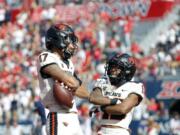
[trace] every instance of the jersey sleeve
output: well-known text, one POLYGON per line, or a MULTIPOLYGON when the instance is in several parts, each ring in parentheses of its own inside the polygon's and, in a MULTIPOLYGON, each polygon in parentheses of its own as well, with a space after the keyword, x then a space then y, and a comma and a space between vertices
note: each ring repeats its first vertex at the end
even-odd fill
POLYGON ((104 79, 97 79, 95 83, 94 84, 94 88, 100 88, 102 90, 104 86, 105 84, 106 86, 106 80, 104 79))
POLYGON ((107 79, 108 78, 102 77, 101 79, 97 79, 97 80, 94 85, 94 89, 97 88, 101 89, 102 93, 103 93, 108 90, 111 90, 113 88, 109 83, 107 79))
POLYGON ((55 55, 48 52, 44 52, 39 55, 39 60, 40 66, 41 68, 48 65, 53 64, 57 64, 57 60, 55 56, 53 56, 55 55))
POLYGON ((129 94, 133 93, 139 95, 143 100, 144 96, 144 85, 141 83, 132 83, 131 88, 132 88, 129 94))
POLYGON ((53 64, 57 64, 57 60, 55 56, 54 55, 54 54, 48 52, 44 52, 40 54, 39 57, 39 63, 41 76, 44 78, 47 78, 49 76, 47 75, 41 71, 43 70, 43 69, 48 66, 53 64))

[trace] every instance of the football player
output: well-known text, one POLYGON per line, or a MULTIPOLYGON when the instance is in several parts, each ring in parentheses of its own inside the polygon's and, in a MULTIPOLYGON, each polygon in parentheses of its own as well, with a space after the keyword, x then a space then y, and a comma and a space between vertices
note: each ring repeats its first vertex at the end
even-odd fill
MULTIPOLYGON (((100 79, 98 79, 93 90, 90 95, 90 99, 89 97, 90 102, 96 105, 100 105, 100 109, 103 113, 102 119, 100 123, 101 127, 100 132, 99 130, 98 135, 130 135, 130 132, 129 125, 132 119, 133 111, 136 106, 141 102, 144 96, 144 87, 142 83, 139 83, 131 81, 135 73, 136 69, 134 58, 127 54, 120 54, 116 53, 113 57, 108 60, 105 68, 106 72, 105 76, 100 79)), ((97 108, 93 110, 97 111, 97 108)))
POLYGON ((55 81, 63 82, 64 84, 74 92, 75 90, 75 95, 81 98, 89 98, 89 94, 85 86, 77 76, 74 72, 74 66, 70 58, 71 58, 76 51, 77 47, 78 39, 71 27, 63 23, 59 23, 51 26, 47 31, 46 36, 46 46, 47 50, 41 53, 38 58, 37 66, 39 81, 41 92, 41 97, 43 105, 47 108, 49 112, 47 117, 46 128, 47 135, 82 135, 82 133, 79 122, 78 118, 76 105, 75 100, 71 109, 65 106, 58 104, 53 94, 53 85, 55 81))

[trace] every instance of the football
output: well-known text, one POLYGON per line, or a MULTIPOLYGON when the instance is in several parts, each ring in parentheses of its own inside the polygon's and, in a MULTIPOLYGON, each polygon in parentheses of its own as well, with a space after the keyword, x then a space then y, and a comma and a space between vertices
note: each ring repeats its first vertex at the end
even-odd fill
POLYGON ((53 86, 53 93, 55 98, 58 103, 67 107, 71 108, 73 105, 73 95, 71 91, 66 87, 68 86, 64 86, 64 84, 57 81, 56 80, 53 86))

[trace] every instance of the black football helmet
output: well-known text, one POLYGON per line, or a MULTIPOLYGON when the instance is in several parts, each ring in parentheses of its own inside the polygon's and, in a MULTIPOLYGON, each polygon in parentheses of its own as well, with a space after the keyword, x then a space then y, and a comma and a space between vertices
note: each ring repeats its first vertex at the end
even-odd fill
POLYGON ((135 73, 136 69, 135 61, 134 58, 127 54, 117 54, 119 53, 116 54, 111 58, 107 61, 106 68, 106 74, 107 74, 112 85, 119 86, 126 82, 131 80, 135 73), (120 69, 120 71, 116 76, 113 74, 112 73, 112 69, 115 68, 116 70, 120 69))
POLYGON ((70 26, 67 25, 62 23, 58 23, 58 24, 53 25, 47 30, 46 37, 46 47, 49 51, 50 50, 54 47, 59 49, 63 49, 63 51, 65 58, 69 58, 74 54, 66 49, 69 44, 72 43, 75 47, 76 49, 77 47, 77 45, 78 39, 73 30, 70 26))

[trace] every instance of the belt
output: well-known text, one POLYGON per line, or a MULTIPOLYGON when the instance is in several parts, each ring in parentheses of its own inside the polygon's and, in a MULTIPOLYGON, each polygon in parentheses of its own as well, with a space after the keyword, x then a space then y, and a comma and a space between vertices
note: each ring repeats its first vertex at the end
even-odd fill
POLYGON ((130 134, 131 132, 131 130, 129 129, 124 128, 124 127, 113 125, 101 125, 101 127, 110 128, 121 128, 128 131, 130 134))
POLYGON ((124 119, 126 115, 113 115, 105 113, 104 113, 102 117, 102 119, 107 119, 111 120, 109 119, 116 120, 120 120, 124 119))
POLYGON ((76 112, 66 112, 69 114, 79 114, 76 112))
POLYGON ((49 112, 47 116, 48 117, 53 114, 57 115, 60 114, 77 114, 77 112, 61 112, 63 113, 59 112, 49 112))

